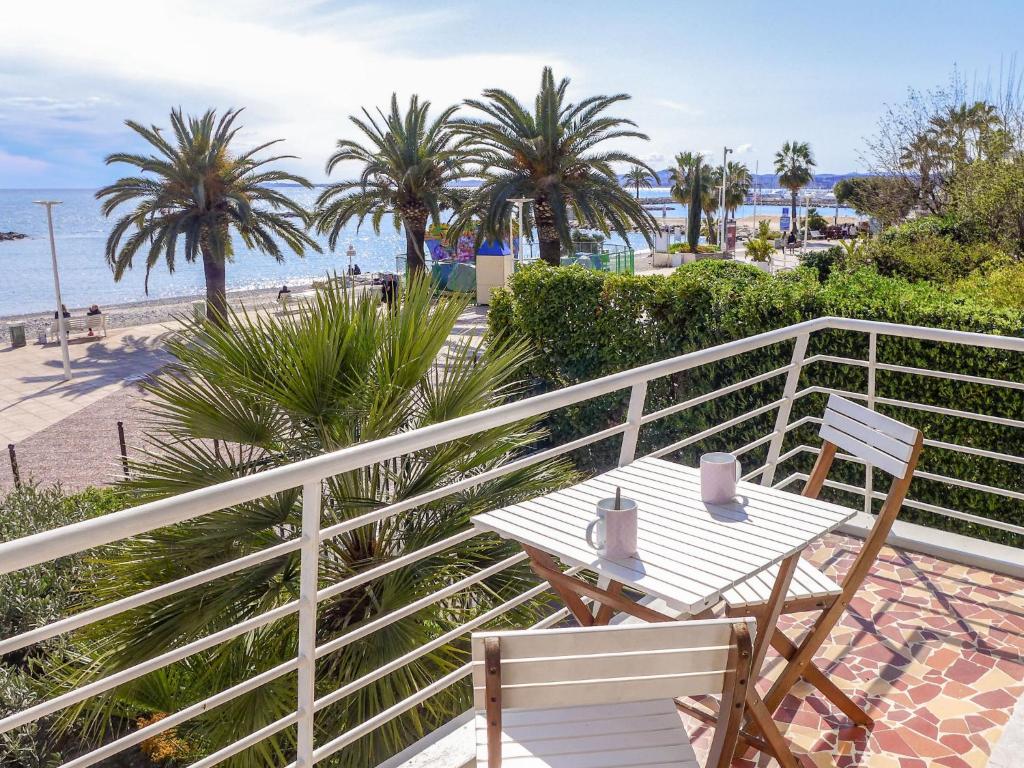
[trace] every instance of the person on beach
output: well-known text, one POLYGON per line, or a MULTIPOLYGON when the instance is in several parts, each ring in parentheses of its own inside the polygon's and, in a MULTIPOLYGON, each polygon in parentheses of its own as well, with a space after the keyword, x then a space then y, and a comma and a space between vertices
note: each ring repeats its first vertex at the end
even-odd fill
MULTIPOLYGON (((92 304, 87 311, 87 316, 97 316, 103 314, 97 304, 92 304)), ((90 327, 87 335, 91 337, 94 336, 94 330, 90 327)))
MULTIPOLYGON (((67 310, 66 305, 62 304, 61 307, 61 312, 64 318, 71 318, 71 313, 67 310)), ((56 310, 54 313, 54 318, 57 319, 59 318, 58 312, 56 310)))
POLYGON ((291 292, 287 285, 283 285, 276 296, 279 302, 282 296, 291 292))
POLYGON ((382 301, 390 311, 393 307, 397 292, 398 276, 390 274, 385 274, 382 279, 382 301))

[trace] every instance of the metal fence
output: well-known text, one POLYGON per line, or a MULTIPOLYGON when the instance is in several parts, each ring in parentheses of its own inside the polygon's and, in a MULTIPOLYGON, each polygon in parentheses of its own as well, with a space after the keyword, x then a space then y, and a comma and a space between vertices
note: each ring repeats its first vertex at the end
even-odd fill
MULTIPOLYGON (((546 586, 524 581, 520 595, 363 676, 317 698, 315 684, 316 660, 523 562, 525 554, 514 555, 327 642, 317 643, 317 606, 371 580, 480 535, 470 529, 337 582, 324 584, 320 574, 321 544, 344 533, 386 520, 423 505, 599 441, 620 438, 619 464, 634 460, 641 430, 656 421, 766 381, 782 379, 782 395, 699 433, 683 436, 650 454, 665 455, 766 414, 776 414, 772 430, 733 451, 737 456, 765 446, 767 459, 745 475, 766 485, 787 487, 804 476, 794 472, 777 481, 778 469, 795 456, 818 449, 804 444, 783 453, 785 437, 812 417, 791 422, 793 404, 810 393, 830 391, 819 387, 800 387, 801 373, 810 365, 855 365, 867 369, 867 390, 840 393, 874 406, 883 404, 912 409, 931 406, 876 395, 875 373, 884 370, 1023 391, 1023 382, 882 364, 876 359, 877 339, 886 336, 919 339, 938 344, 1003 350, 1008 354, 1024 353, 1024 339, 905 326, 848 319, 822 318, 687 354, 477 413, 136 507, 0 545, 0 575, 143 534, 290 489, 302 489, 302 526, 290 540, 1 640, 0 656, 205 584, 289 553, 301 553, 300 588, 296 599, 180 647, 168 648, 150 659, 0 719, 0 733, 15 729, 283 618, 297 615, 299 640, 293 658, 65 763, 66 768, 90 766, 286 675, 297 675, 297 699, 291 712, 192 764, 194 768, 214 765, 287 728, 297 728, 295 767, 308 768, 469 676, 468 664, 425 685, 408 698, 373 712, 347 730, 314 738, 314 714, 434 649, 465 639, 466 634, 545 592, 546 586), (624 420, 602 430, 327 527, 321 525, 322 486, 326 478, 405 456, 460 438, 625 390, 630 394, 624 420), (779 344, 792 349, 788 364, 645 414, 647 385, 655 380, 779 344), (806 354, 813 334, 835 330, 864 334, 869 342, 865 360, 806 354)), ((1024 535, 1024 526, 909 499, 906 505, 1024 535)), ((920 471, 916 475, 1009 499, 1024 499, 1019 492, 920 471)), ((1024 457, 930 440, 926 444, 1020 466, 1024 457)), ((958 410, 952 402, 944 411, 948 416, 1023 428, 1023 421, 958 410)), ((843 487, 870 500, 876 497, 868 470, 864 487, 843 487)), ((566 613, 552 611, 537 627, 560 621, 566 613)))

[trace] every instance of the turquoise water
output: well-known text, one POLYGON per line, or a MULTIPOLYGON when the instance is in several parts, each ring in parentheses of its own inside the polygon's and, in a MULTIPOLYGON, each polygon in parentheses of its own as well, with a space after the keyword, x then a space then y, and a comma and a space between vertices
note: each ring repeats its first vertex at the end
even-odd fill
MULTIPOLYGON (((152 270, 147 297, 144 281, 145 269, 137 266, 116 284, 104 258, 104 246, 111 222, 102 217, 91 190, 71 190, 0 190, 0 231, 14 230, 31 236, 27 239, 0 243, 0 316, 50 310, 54 300, 45 209, 32 203, 39 199, 63 200, 63 204, 54 208, 54 227, 64 303, 73 308, 95 303, 102 305, 176 296, 200 295, 205 291, 201 265, 179 261, 176 271, 171 275, 163 264, 152 270)), ((343 272, 347 266, 345 251, 350 243, 356 248, 355 260, 363 271, 394 270, 395 255, 405 251, 404 236, 387 224, 378 237, 368 225, 359 231, 351 224, 339 239, 339 252, 330 254, 323 239, 324 254, 309 253, 303 258, 289 254, 282 264, 263 254, 249 252, 241 242, 235 241, 235 260, 227 266, 227 286, 233 290, 264 288, 307 281, 333 271, 343 272)), ((317 190, 288 189, 303 205, 311 206, 317 190)), ((638 234, 628 238, 635 248, 647 245, 638 234)), ((663 190, 641 190, 642 196, 662 196, 663 190)), ((686 209, 676 205, 667 215, 684 215, 686 209)), ((746 205, 737 212, 741 216, 751 213, 746 205)), ((778 209, 760 208, 765 212, 778 213, 778 209)))

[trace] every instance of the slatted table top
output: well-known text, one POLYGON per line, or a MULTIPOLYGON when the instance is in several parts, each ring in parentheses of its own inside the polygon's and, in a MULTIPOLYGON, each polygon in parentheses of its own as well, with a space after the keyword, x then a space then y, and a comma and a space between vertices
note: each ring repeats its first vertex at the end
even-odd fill
POLYGON ((541 550, 572 566, 580 566, 664 601, 685 614, 697 613, 716 603, 724 590, 768 569, 840 526, 857 514, 853 509, 746 482, 739 483, 736 501, 714 505, 701 501, 699 470, 661 459, 645 458, 566 489, 514 505, 475 516, 472 520, 476 527, 541 550), (594 518, 597 500, 614 496, 616 486, 638 504, 638 553, 630 558, 613 560, 599 556, 586 542, 585 529, 594 518))

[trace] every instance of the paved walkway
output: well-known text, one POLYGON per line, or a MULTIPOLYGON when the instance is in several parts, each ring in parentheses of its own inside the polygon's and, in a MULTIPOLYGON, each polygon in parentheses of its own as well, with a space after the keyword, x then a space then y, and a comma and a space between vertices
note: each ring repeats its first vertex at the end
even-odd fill
POLYGON ((161 346, 161 340, 167 332, 167 326, 158 324, 111 331, 107 338, 75 336, 69 343, 72 381, 64 381, 60 346, 56 343, 15 348, 7 347, 0 351, 0 445, 19 443, 123 388, 126 383, 148 375, 171 359, 161 346))

